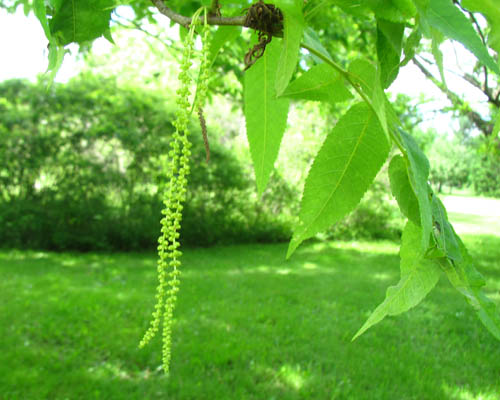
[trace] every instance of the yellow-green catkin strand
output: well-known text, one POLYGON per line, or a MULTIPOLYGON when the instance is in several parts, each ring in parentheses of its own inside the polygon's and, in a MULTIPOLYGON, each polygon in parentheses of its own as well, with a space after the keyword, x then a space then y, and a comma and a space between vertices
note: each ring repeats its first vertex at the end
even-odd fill
MULTIPOLYGON (((171 339, 173 315, 179 289, 180 261, 181 252, 179 248, 179 233, 181 225, 183 205, 186 198, 187 180, 190 170, 189 162, 191 154, 191 144, 188 139, 189 133, 188 126, 190 111, 190 104, 189 100, 191 80, 189 72, 194 45, 194 32, 195 24, 191 25, 189 33, 186 37, 183 58, 181 64, 179 78, 181 85, 177 92, 176 102, 178 106, 177 117, 173 124, 176 129, 170 144, 169 159, 167 170, 168 184, 163 197, 164 209, 162 210, 161 233, 158 243, 158 282, 155 308, 150 326, 138 346, 144 347, 159 330, 161 321, 163 318, 162 331, 163 340, 162 353, 162 362, 165 373, 169 373, 169 368, 171 356, 171 339)), ((202 8, 193 17, 193 21, 198 21, 202 8)))

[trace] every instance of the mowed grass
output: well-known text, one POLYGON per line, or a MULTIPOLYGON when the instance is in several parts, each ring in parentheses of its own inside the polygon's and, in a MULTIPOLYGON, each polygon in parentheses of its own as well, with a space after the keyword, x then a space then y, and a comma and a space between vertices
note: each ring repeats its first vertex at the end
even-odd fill
MULTIPOLYGON (((383 300, 386 288, 398 281, 398 245, 390 242, 355 242, 351 243, 310 243, 300 248, 290 261, 285 261, 286 245, 251 245, 185 250, 181 290, 176 311, 170 377, 160 371, 161 353, 159 338, 144 350, 136 347, 148 324, 153 305, 156 282, 155 254, 57 254, 41 252, 4 251, 0 253, 0 399, 366 399, 413 399, 500 400, 500 344, 483 327, 458 293, 443 279, 423 303, 406 314, 386 319, 353 343, 350 339, 375 307, 383 300)), ((488 283, 487 292, 500 304, 500 235, 465 235, 465 239, 488 283)))
POLYGON ((487 234, 500 236, 500 199, 475 197, 458 195, 443 196, 443 201, 448 211, 449 217, 457 231, 463 234, 469 234, 482 235, 487 234))

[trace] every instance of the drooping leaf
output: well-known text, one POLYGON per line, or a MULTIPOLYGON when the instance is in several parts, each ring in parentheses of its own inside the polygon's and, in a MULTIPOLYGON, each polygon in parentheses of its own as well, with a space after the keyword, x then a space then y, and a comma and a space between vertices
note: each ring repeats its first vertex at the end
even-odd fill
POLYGON ((402 43, 405 25, 400 23, 396 23, 378 18, 377 23, 377 40, 376 45, 378 58, 381 69, 381 81, 383 88, 387 88, 396 78, 398 74, 402 49, 402 43))
POLYGON ((365 323, 355 335, 352 340, 354 340, 372 326, 379 322, 388 315, 396 315, 405 312, 419 304, 434 287, 439 280, 440 272, 439 266, 435 262, 425 259, 424 255, 419 245, 422 235, 421 228, 409 221, 408 221, 403 232, 400 255, 401 259, 400 263, 401 277, 397 285, 388 288, 385 299, 373 312, 365 323))
POLYGON ((433 193, 432 198, 432 210, 434 225, 433 235, 437 245, 438 250, 444 254, 444 256, 456 261, 461 261, 461 253, 455 236, 456 236, 449 222, 445 207, 437 196, 433 193))
POLYGON ((281 95, 287 87, 294 72, 299 58, 299 53, 302 35, 305 25, 302 9, 303 0, 276 0, 275 4, 280 8, 283 13, 284 18, 283 37, 281 53, 277 71, 276 82, 276 91, 277 95, 281 95))
POLYGON ((48 59, 49 60, 48 65, 46 72, 49 76, 49 82, 53 82, 57 73, 62 65, 64 59, 65 53, 64 47, 56 44, 55 38, 51 38, 51 40, 49 44, 49 48, 48 59))
POLYGON ((498 0, 462 0, 462 6, 471 11, 475 12, 479 12, 487 19, 490 30, 488 37, 488 42, 490 46, 500 54, 500 8, 498 0))
POLYGON ((212 37, 210 45, 209 56, 209 61, 211 66, 213 64, 219 52, 223 47, 227 43, 232 41, 239 37, 241 33, 241 27, 237 26, 219 26, 217 30, 212 37))
POLYGON ((368 105, 364 102, 353 105, 345 115, 341 118, 325 140, 312 165, 305 183, 299 218, 299 224, 296 228, 289 246, 287 257, 289 257, 302 241, 329 227, 354 209, 374 179, 377 173, 383 164, 389 152, 389 146, 384 133, 376 116, 368 105))
POLYGON ((430 165, 428 160, 413 138, 403 130, 399 129, 401 139, 407 153, 408 163, 408 174, 410 183, 415 194, 418 200, 420 215, 420 219, 422 230, 421 247, 423 251, 427 250, 429 244, 430 236, 432 229, 432 209, 429 195, 428 178, 430 165))
POLYGON ((481 288, 485 285, 485 280, 475 267, 472 259, 460 238, 455 233, 455 237, 461 253, 462 262, 455 262, 445 258, 441 259, 440 263, 448 278, 451 283, 465 298, 468 303, 472 306, 481 322, 496 339, 500 340, 500 316, 496 304, 484 294, 481 288))
POLYGON ((478 58, 482 63, 495 72, 500 74, 500 70, 496 62, 490 55, 486 47, 482 42, 480 38, 465 15, 452 3, 452 0, 433 0, 428 2, 425 8, 419 8, 421 18, 426 20, 428 25, 439 30, 446 36, 460 42, 478 58))
POLYGON ((266 186, 275 161, 277 157, 280 145, 286 125, 290 99, 276 97, 275 80, 280 51, 280 41, 275 38, 267 46, 263 56, 257 60, 255 64, 245 72, 244 83, 244 111, 246 122, 246 130, 256 177, 258 192, 262 193, 266 186))
POLYGON ((386 101, 386 97, 382 89, 380 81, 380 71, 369 61, 363 59, 359 59, 352 62, 349 67, 348 71, 355 85, 358 85, 365 94, 377 116, 387 138, 389 139, 387 117, 385 107, 386 101))
POLYGON ((398 203, 399 207, 404 215, 417 226, 421 226, 420 217, 420 212, 417 198, 414 192, 409 179, 407 167, 407 163, 402 155, 395 155, 392 159, 389 166, 389 173, 391 190, 398 203))
POLYGON ((343 77, 329 66, 323 63, 314 66, 297 79, 291 82, 281 96, 289 97, 293 99, 304 100, 322 101, 332 103, 347 100, 353 97, 347 88, 343 77))
POLYGON ((73 42, 80 44, 93 40, 104 35, 109 31, 109 27, 111 16, 111 12, 115 4, 115 0, 63 0, 56 10, 49 22, 50 29, 53 36, 57 38, 58 45, 66 45, 73 42))
POLYGON ((61 66, 64 58, 65 52, 64 48, 57 44, 55 37, 52 35, 49 24, 49 21, 47 17, 47 8, 44 0, 34 0, 33 5, 33 10, 43 29, 46 37, 49 42, 48 48, 49 50, 48 59, 49 61, 46 73, 49 73, 49 83, 53 82, 54 78, 61 66))

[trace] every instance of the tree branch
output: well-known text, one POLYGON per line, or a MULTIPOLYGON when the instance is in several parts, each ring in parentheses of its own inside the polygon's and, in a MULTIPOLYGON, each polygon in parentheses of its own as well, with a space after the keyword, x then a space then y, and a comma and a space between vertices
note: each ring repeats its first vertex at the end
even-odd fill
POLYGON ((460 98, 457 94, 453 92, 432 75, 432 73, 422 64, 415 58, 413 58, 413 62, 428 79, 439 89, 443 92, 454 106, 454 107, 458 109, 459 113, 466 117, 486 136, 490 136, 493 129, 492 123, 483 119, 480 114, 470 108, 470 106, 460 98))
MULTIPOLYGON (((469 16, 470 21, 472 22, 476 30, 479 35, 484 46, 487 47, 487 43, 486 38, 474 14, 470 11, 466 9, 458 2, 454 1, 460 7, 462 11, 466 12, 469 16)), ((487 67, 483 64, 484 78, 484 87, 480 88, 487 96, 490 102, 493 98, 489 87, 488 78, 488 71, 487 67)), ((497 107, 500 106, 493 102, 497 107)))
POLYGON ((175 46, 172 40, 168 39, 164 39, 142 27, 139 23, 133 20, 128 19, 122 16, 115 12, 116 18, 112 18, 112 22, 126 29, 137 30, 143 33, 147 36, 162 44, 169 52, 174 51, 178 53, 182 50, 175 46), (131 25, 128 25, 122 21, 125 21, 131 25))
MULTIPOLYGON (((494 95, 491 88, 486 89, 486 85, 483 85, 474 75, 466 73, 462 69, 462 74, 456 72, 448 68, 447 71, 464 80, 472 86, 480 91, 487 97, 487 101, 491 104, 497 108, 500 108, 500 96, 494 95)), ((419 58, 429 65, 433 65, 434 63, 421 55, 419 55, 419 58)))
MULTIPOLYGON (((177 13, 165 5, 164 0, 151 0, 152 2, 159 11, 173 21, 185 27, 189 27, 192 21, 191 17, 187 17, 177 13)), ((210 25, 222 25, 241 26, 245 26, 246 16, 228 17, 224 17, 213 15, 207 15, 207 23, 210 25)), ((200 22, 204 22, 204 17, 200 17, 200 22)))

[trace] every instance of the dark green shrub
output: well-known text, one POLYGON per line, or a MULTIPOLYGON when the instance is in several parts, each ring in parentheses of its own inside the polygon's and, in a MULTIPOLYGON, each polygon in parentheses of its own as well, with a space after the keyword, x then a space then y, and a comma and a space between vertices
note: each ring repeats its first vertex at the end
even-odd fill
MULTIPOLYGON (((134 87, 119 87, 113 80, 87 76, 64 85, 53 84, 48 90, 44 84, 36 85, 21 81, 7 81, 0 85, 0 240, 3 246, 60 250, 130 250, 155 248, 158 235, 161 205, 161 191, 165 186, 164 167, 172 127, 173 107, 165 96, 134 87)), ((202 140, 197 127, 193 126, 193 149, 192 172, 182 231, 183 243, 194 245, 222 243, 287 240, 290 236, 289 219, 280 217, 281 211, 288 208, 294 194, 279 176, 275 176, 270 189, 261 200, 256 197, 253 180, 236 158, 213 140, 211 144, 211 161, 207 165, 202 140)))
POLYGON ((327 237, 337 239, 349 240, 366 239, 388 239, 393 240, 399 238, 401 234, 403 225, 403 220, 396 204, 390 201, 390 188, 387 182, 376 180, 364 196, 356 210, 331 228, 327 233, 327 237))

